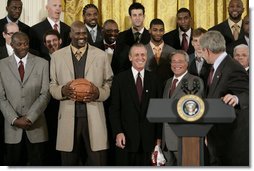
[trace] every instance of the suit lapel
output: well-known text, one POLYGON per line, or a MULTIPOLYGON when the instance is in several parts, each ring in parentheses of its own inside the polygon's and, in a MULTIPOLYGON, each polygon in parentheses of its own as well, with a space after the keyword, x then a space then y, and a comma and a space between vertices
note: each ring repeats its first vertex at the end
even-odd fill
POLYGON ((190 75, 188 72, 181 80, 178 84, 171 97, 172 98, 176 99, 176 97, 177 99, 180 93, 181 91, 181 93, 184 91, 181 90, 182 82, 183 79, 187 79, 188 80, 190 76, 190 75))
MULTIPOLYGON (((142 111, 145 111, 146 109, 147 104, 149 100, 150 94, 152 90, 150 84, 151 83, 150 78, 147 71, 145 71, 144 78, 143 87, 142 98, 141 107, 142 111)), ((141 112, 144 113, 146 112, 141 112)))
POLYGON ((75 78, 74 74, 74 70, 72 58, 72 52, 70 46, 68 46, 67 45, 66 50, 63 54, 63 59, 65 62, 67 66, 67 67, 71 73, 73 79, 75 78))
POLYGON ((14 54, 10 56, 9 62, 9 66, 11 71, 17 79, 18 80, 19 80, 21 84, 21 79, 19 74, 18 69, 17 63, 15 59, 14 54))
POLYGON ((95 55, 93 49, 88 43, 87 46, 88 44, 87 52, 88 50, 87 55, 85 70, 85 75, 86 75, 93 62, 96 57, 96 53, 95 55))
POLYGON ((33 56, 29 53, 28 52, 27 64, 26 62, 25 71, 23 83, 27 82, 26 81, 30 75, 33 69, 35 64, 34 63, 34 56, 33 56))

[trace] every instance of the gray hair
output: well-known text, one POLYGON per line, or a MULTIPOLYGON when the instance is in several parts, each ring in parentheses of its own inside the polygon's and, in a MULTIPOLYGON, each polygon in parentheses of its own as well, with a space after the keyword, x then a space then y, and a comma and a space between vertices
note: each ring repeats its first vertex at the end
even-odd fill
POLYGON ((236 50, 242 48, 243 48, 247 49, 248 55, 249 58, 249 46, 248 46, 244 44, 239 44, 241 45, 237 45, 234 49, 233 56, 235 56, 236 50))
POLYGON ((205 33, 200 39, 200 44, 202 48, 202 49, 206 48, 210 50, 212 52, 216 54, 226 51, 226 43, 224 38, 222 34, 218 31, 209 31, 205 33))
POLYGON ((177 54, 181 54, 185 57, 185 61, 189 63, 189 55, 183 50, 175 50, 177 51, 173 51, 170 56, 170 62, 172 57, 173 56, 177 54))

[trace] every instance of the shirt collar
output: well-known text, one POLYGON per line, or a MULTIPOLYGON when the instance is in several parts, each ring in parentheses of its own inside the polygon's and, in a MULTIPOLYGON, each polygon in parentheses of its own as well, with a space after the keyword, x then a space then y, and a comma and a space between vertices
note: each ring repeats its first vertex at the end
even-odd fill
POLYGON ((219 55, 219 56, 215 61, 213 65, 214 71, 215 72, 220 64, 225 58, 227 55, 226 51, 225 53, 224 51, 223 53, 219 55))
POLYGON ((139 72, 140 71, 138 71, 133 67, 131 67, 132 72, 135 80, 136 80, 138 72, 139 73, 140 73, 141 78, 143 79, 144 77, 144 69, 139 72))
MULTIPOLYGON (((8 17, 7 15, 6 18, 8 23, 12 22, 14 21, 11 21, 8 17)), ((15 23, 18 24, 19 21, 17 19, 15 23)))
POLYGON ((52 27, 53 29, 54 27, 54 25, 57 24, 58 25, 58 29, 60 29, 60 20, 59 20, 56 22, 54 22, 51 18, 47 17, 47 19, 52 27))
MULTIPOLYGON (((150 45, 152 49, 155 49, 153 48, 157 46, 153 44, 151 40, 150 43, 150 45)), ((164 42, 163 42, 157 47, 160 47, 161 51, 164 45, 164 42)))
POLYGON ((92 30, 95 30, 93 31, 97 32, 97 25, 94 27, 93 28, 89 26, 86 24, 85 25, 89 32, 92 30))
POLYGON ((83 56, 84 53, 87 46, 87 43, 85 46, 79 49, 75 47, 72 45, 70 45, 71 51, 73 52, 74 56, 78 50, 82 52, 81 56, 83 56))
POLYGON ((20 59, 23 63, 24 67, 26 67, 27 60, 28 56, 28 54, 24 57, 21 59, 19 57, 18 58, 14 52, 15 61, 16 59, 17 66, 19 66, 20 59))
POLYGON ((240 29, 242 25, 242 20, 238 21, 240 22, 234 23, 232 20, 228 19, 228 23, 230 28, 231 29, 234 24, 237 24, 239 27, 240 29))
POLYGON ((186 34, 189 39, 191 36, 191 27, 187 32, 183 32, 179 27, 178 31, 179 29, 179 36, 182 36, 183 33, 187 33, 186 34))
POLYGON ((177 84, 178 86, 178 84, 181 80, 188 72, 186 69, 186 72, 181 75, 181 76, 177 77, 174 75, 172 82, 174 79, 178 79, 177 84))
POLYGON ((132 33, 135 34, 137 32, 139 32, 141 35, 144 31, 144 27, 140 30, 138 31, 134 30, 133 26, 132 28, 132 33))

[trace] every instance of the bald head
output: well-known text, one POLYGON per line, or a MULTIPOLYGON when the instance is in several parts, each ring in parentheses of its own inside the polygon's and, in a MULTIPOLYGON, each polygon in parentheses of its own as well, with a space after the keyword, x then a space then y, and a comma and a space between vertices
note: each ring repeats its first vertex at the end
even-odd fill
POLYGON ((72 23, 71 28, 70 36, 71 40, 71 43, 74 47, 78 48, 78 49, 83 47, 86 46, 87 42, 87 31, 84 23, 80 21, 76 21, 72 23))

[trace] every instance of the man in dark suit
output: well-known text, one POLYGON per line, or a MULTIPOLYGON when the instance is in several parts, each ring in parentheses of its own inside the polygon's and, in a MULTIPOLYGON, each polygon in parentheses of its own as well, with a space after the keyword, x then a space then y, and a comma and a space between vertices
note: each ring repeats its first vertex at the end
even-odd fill
POLYGON ((239 39, 241 39, 245 36, 244 35, 241 16, 244 11, 243 3, 242 0, 230 0, 228 7, 228 10, 229 18, 221 23, 218 24, 209 29, 210 30, 216 30, 220 32, 224 37, 226 42, 226 46, 227 46, 231 43, 239 39), (234 35, 235 33, 235 37, 234 35))
POLYGON ((109 19, 104 22, 102 31, 104 39, 103 42, 104 46, 103 51, 104 49, 106 53, 107 52, 109 59, 110 64, 112 60, 112 56, 115 49, 116 44, 116 40, 118 36, 119 32, 118 25, 115 20, 109 19))
MULTIPOLYGON (((171 68, 174 74, 174 76, 167 80, 166 84, 164 89, 163 98, 169 98, 178 99, 185 95, 185 93, 181 88, 183 78, 184 79, 188 80, 188 86, 190 90, 193 86, 194 79, 199 81, 200 88, 196 94, 198 96, 203 97, 204 93, 204 86, 203 81, 199 77, 189 74, 187 68, 188 68, 189 58, 188 54, 184 51, 182 50, 178 50, 174 52, 173 51, 171 58, 171 68)), ((163 153, 166 159, 166 166, 176 166, 178 161, 178 139, 179 139, 175 134, 168 123, 164 123, 163 125, 162 146, 163 153)))
POLYGON ((6 161, 6 166, 25 166, 28 164, 34 166, 42 166, 44 165, 46 153, 45 148, 45 143, 48 139, 47 125, 45 120, 44 111, 50 98, 49 89, 49 70, 48 61, 33 55, 28 52, 29 48, 29 38, 24 32, 17 32, 12 36, 11 45, 15 51, 10 57, 2 59, 0 62, 0 107, 5 119, 5 129, 6 161))
POLYGON ((140 43, 145 44, 149 43, 150 39, 150 35, 148 30, 144 27, 145 11, 145 9, 143 5, 136 2, 129 6, 129 13, 130 19, 132 23, 132 27, 129 29, 119 33, 116 44, 116 48, 113 55, 112 62, 111 66, 114 73, 115 74, 117 74, 130 68, 131 68, 131 64, 128 58, 128 55, 130 47, 135 43, 140 43))
POLYGON ((11 23, 7 23, 4 27, 4 29, 2 33, 2 34, 4 38, 5 43, 4 45, 0 47, 0 59, 2 59, 9 56, 13 54, 13 49, 11 45, 10 46, 11 41, 11 38, 13 34, 19 31, 19 28, 17 24, 15 23, 9 22, 11 23))
POLYGON ((194 53, 189 55, 190 60, 188 70, 189 73, 193 75, 199 76, 203 81, 206 86, 206 84, 210 69, 210 65, 207 63, 203 57, 202 50, 200 46, 199 40, 202 35, 207 32, 206 30, 200 27, 201 28, 194 29, 192 35, 192 42, 191 42, 195 50, 195 52, 194 53))
POLYGON ((70 27, 64 23, 60 21, 60 15, 62 11, 62 9, 61 0, 50 0, 46 1, 48 2, 46 7, 48 11, 48 17, 43 21, 31 27, 30 32, 30 37, 31 41, 30 42, 30 46, 34 49, 40 52, 41 57, 48 56, 49 51, 48 50, 45 46, 43 41, 43 37, 44 33, 48 30, 53 29, 57 30, 60 33, 62 41, 61 47, 65 47, 65 46, 69 45, 70 41, 69 37, 70 27))
POLYGON ((87 29, 87 33, 88 38, 87 39, 88 43, 92 45, 93 46, 97 47, 100 49, 104 50, 103 42, 103 38, 102 29, 99 25, 98 23, 99 11, 97 7, 93 4, 87 4, 83 9, 83 18, 85 25, 87 29))
POLYGON ((114 137, 116 144, 116 165, 131 166, 147 166, 151 165, 151 154, 155 146, 156 145, 160 145, 161 141, 161 125, 152 123, 147 120, 146 116, 149 100, 151 98, 159 98, 161 93, 158 84, 158 82, 155 75, 144 69, 147 58, 147 52, 145 46, 139 43, 140 44, 135 44, 130 48, 129 58, 132 64, 131 69, 125 71, 114 77, 111 90, 111 97, 112 99, 110 109, 110 120, 114 137))
POLYGON ((192 30, 191 26, 192 20, 191 14, 188 8, 182 8, 177 11, 176 20, 177 18, 177 28, 165 34, 163 37, 164 42, 169 45, 178 50, 180 49, 184 50, 189 54, 190 54, 194 53, 194 49, 191 43, 192 39, 192 30))
MULTIPOLYGON (((2 18, 0 21, 0 33, 1 33, 4 31, 4 27, 7 23, 11 22, 15 22, 19 27, 20 31, 21 31, 28 34, 29 32, 30 27, 19 20, 19 18, 21 14, 22 10, 22 6, 23 4, 21 0, 7 0, 7 4, 6 9, 7 13, 8 13, 6 17, 2 18)), ((0 46, 4 46, 5 45, 5 41, 2 35, 3 34, 0 34, 0 46)))
POLYGON ((162 20, 158 19, 153 19, 150 23, 150 27, 149 32, 151 36, 151 39, 149 43, 145 45, 147 49, 148 57, 146 65, 146 70, 153 72, 157 75, 161 83, 162 87, 164 87, 166 80, 173 76, 173 73, 170 67, 170 56, 173 51, 175 51, 175 49, 168 45, 164 43, 163 39, 162 38, 164 34, 164 24, 162 20))
POLYGON ((249 80, 247 72, 244 69, 239 63, 231 58, 226 52, 225 40, 222 34, 217 31, 209 31, 200 38, 200 42, 206 63, 212 64, 211 71, 209 74, 206 98, 217 98, 222 99, 223 102, 235 108, 236 114, 236 118, 232 124, 215 124, 208 134, 207 137, 211 165, 248 165, 249 161, 248 150, 249 152, 248 132, 248 123, 240 122, 238 121, 243 121, 249 114, 249 80))
POLYGON ((239 62, 249 74, 249 48, 248 46, 244 44, 239 44, 241 45, 237 45, 234 49, 233 58, 239 62))
POLYGON ((242 38, 237 39, 239 40, 234 41, 228 45, 227 45, 226 49, 227 47, 227 53, 229 53, 233 58, 233 53, 234 49, 237 45, 244 44, 249 46, 250 43, 248 42, 250 42, 249 37, 249 17, 250 16, 246 15, 243 20, 243 24, 242 24, 244 35, 244 37, 242 38))

